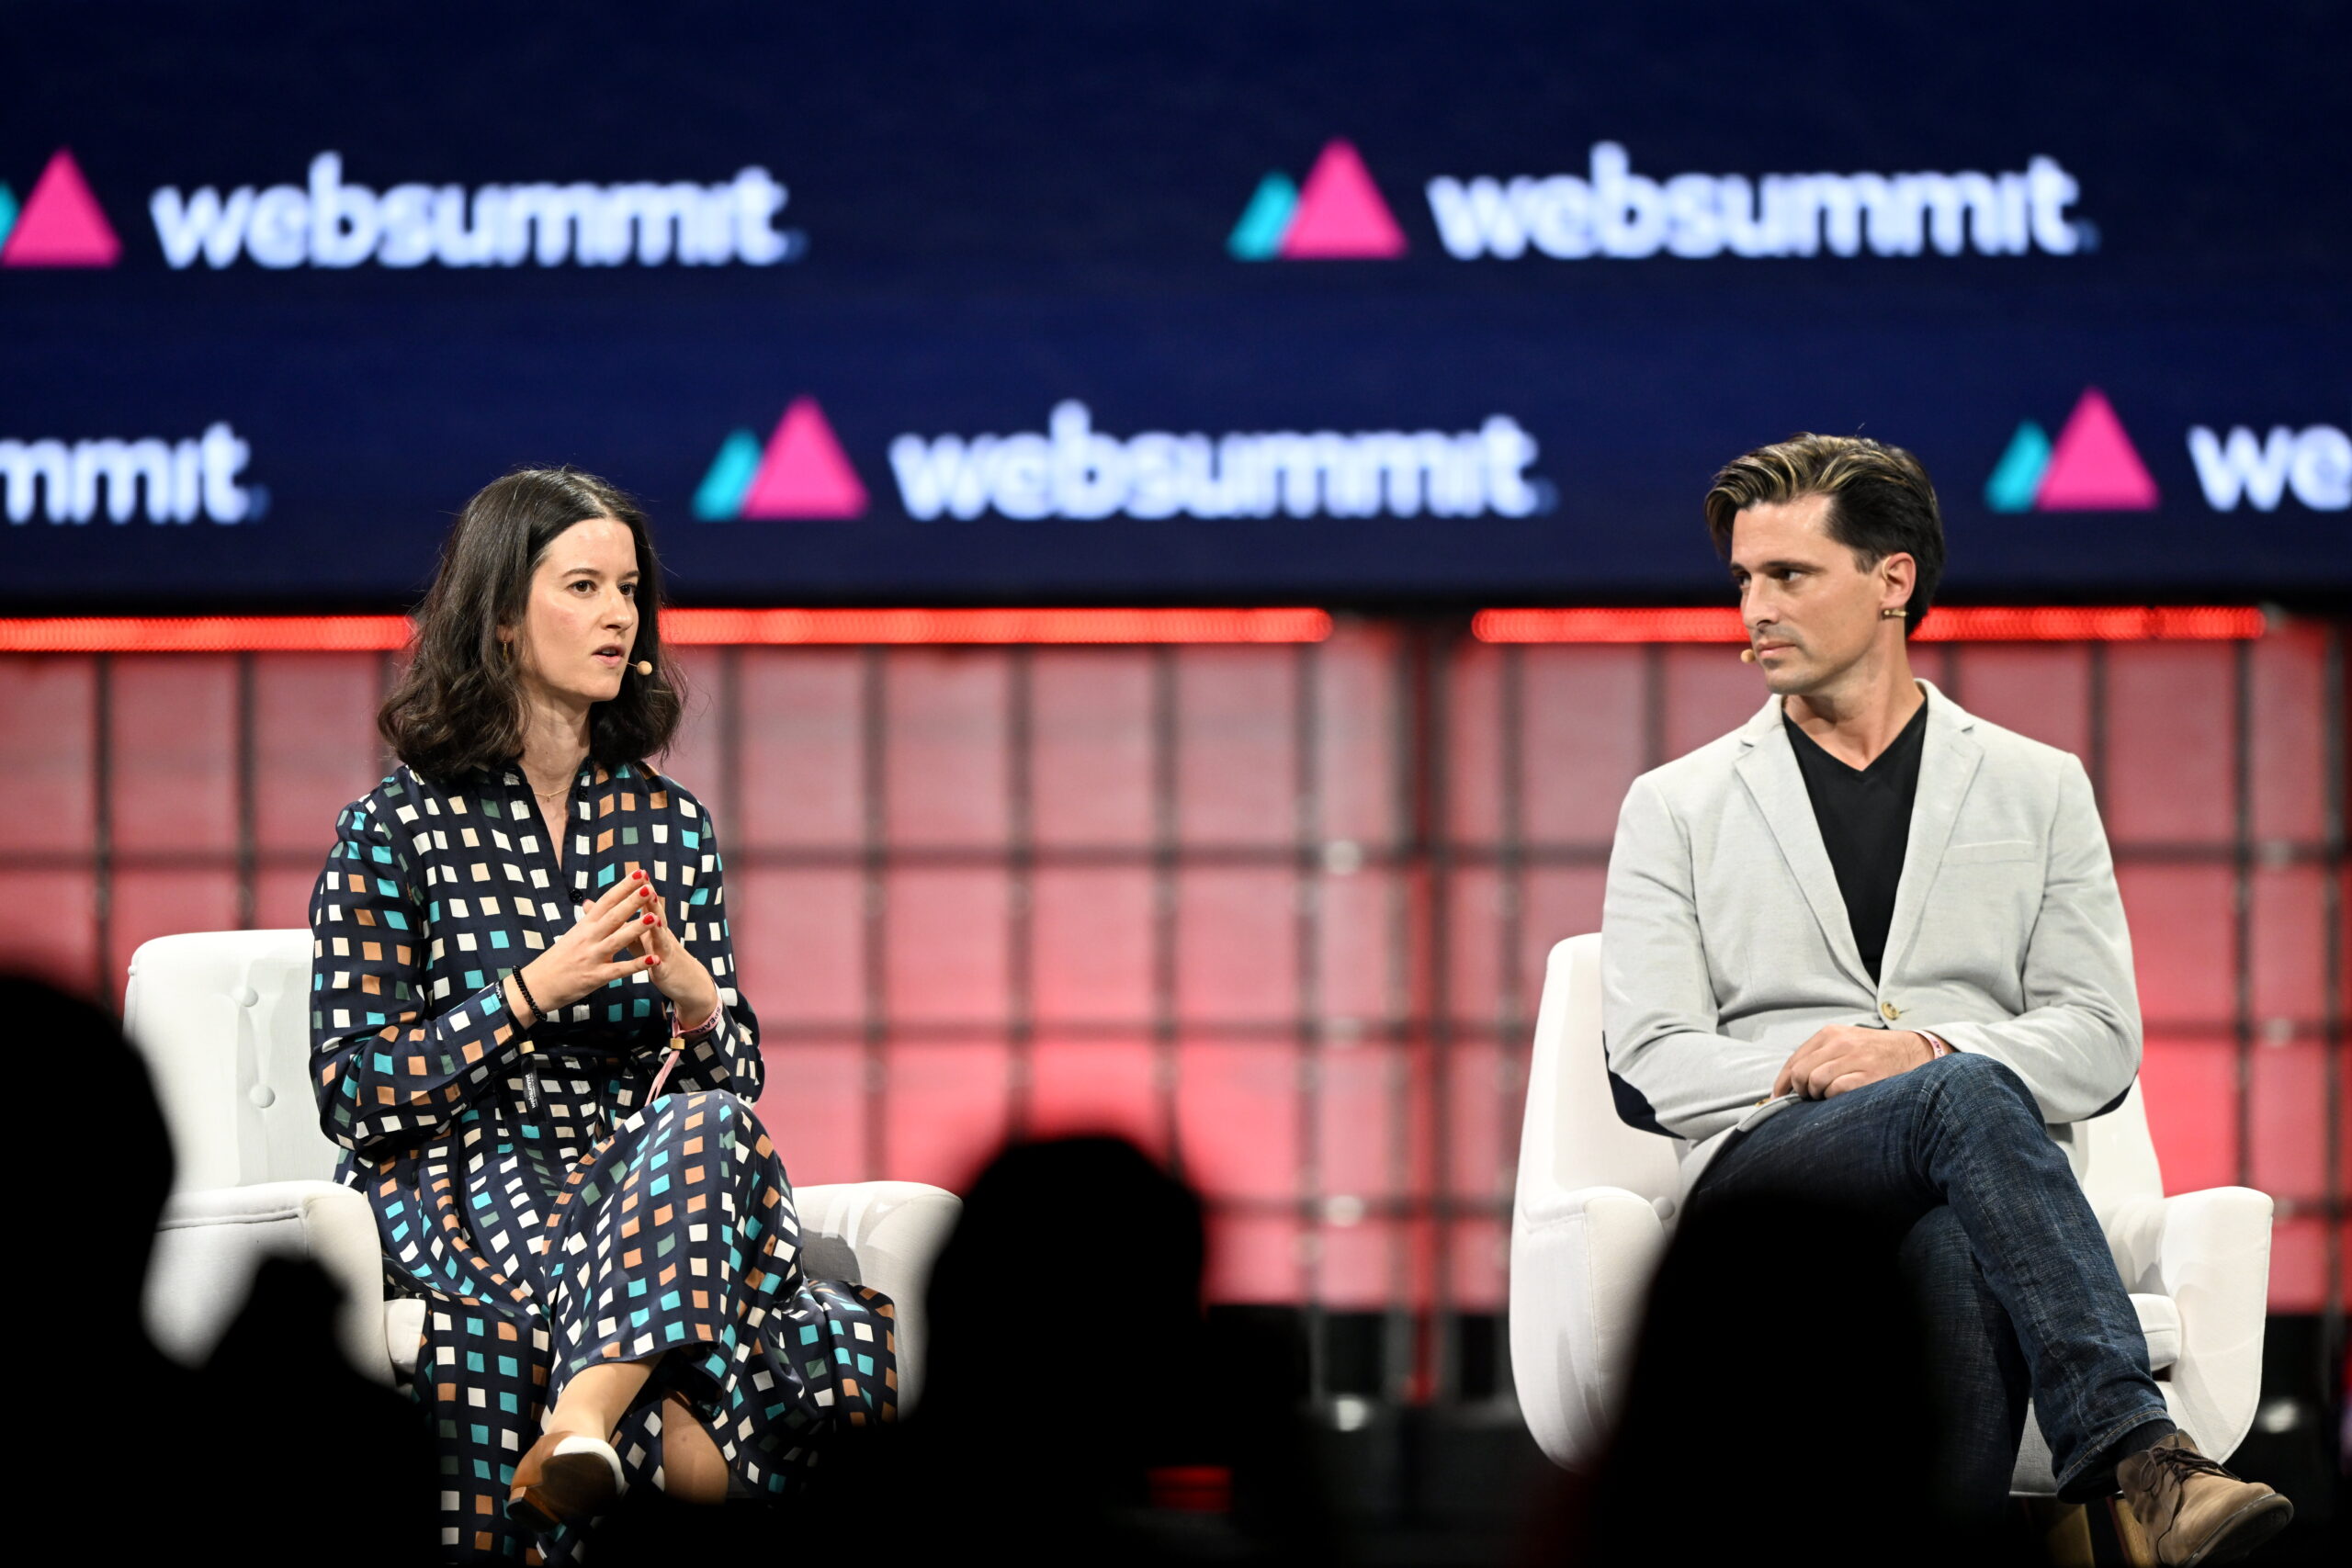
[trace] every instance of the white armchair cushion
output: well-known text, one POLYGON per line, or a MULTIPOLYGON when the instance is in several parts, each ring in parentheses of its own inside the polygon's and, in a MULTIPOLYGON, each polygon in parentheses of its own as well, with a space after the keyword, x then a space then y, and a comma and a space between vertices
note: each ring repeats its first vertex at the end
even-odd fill
POLYGON ((893 1300, 899 1374, 899 1407, 901 1417, 911 1412, 919 1396, 922 1365, 922 1330, 925 1299, 931 1269, 960 1215, 961 1199, 943 1189, 911 1181, 878 1181, 798 1188, 794 1193, 803 1237, 803 1270, 808 1278, 849 1280, 884 1292, 893 1300))
POLYGON ((1650 1281, 1665 1251, 1667 1236, 1657 1202, 1622 1189, 1593 1187, 1533 1201, 1523 1192, 1512 1236, 1510 1343, 1514 1380, 1521 1410, 1539 1446, 1558 1463, 1577 1462, 1599 1454, 1614 1426, 1625 1378, 1630 1372, 1650 1281))
POLYGON ((405 1297, 385 1302, 383 1310, 384 1332, 388 1353, 397 1379, 413 1382, 419 1361, 427 1305, 422 1298, 405 1297))
POLYGON ((318 1264, 345 1296, 337 1335, 356 1369, 388 1382, 395 1373, 384 1326, 383 1271, 374 1216, 362 1193, 325 1181, 285 1181, 175 1194, 159 1225, 146 1288, 146 1317, 158 1348, 185 1364, 199 1364, 208 1358, 244 1301, 254 1269, 268 1256, 304 1257, 318 1264))
POLYGON ((311 1077, 309 1017, 312 939, 306 929, 188 933, 154 939, 138 947, 129 971, 124 1009, 125 1031, 146 1062, 173 1141, 177 1189, 186 1192, 297 1179, 326 1181, 334 1177, 338 1151, 321 1133, 311 1077))
POLYGON ((2178 1307, 2168 1296, 2135 1292, 2129 1296, 2147 1344, 2150 1371, 2157 1374, 2171 1369, 2179 1359, 2183 1330, 2178 1307))
POLYGON ((2251 1426, 2259 1396, 2274 1205, 2268 1195, 2243 1187, 2223 1187, 2162 1198, 2136 1196, 2102 1207, 2101 1221, 2127 1291, 2166 1298, 2176 1310, 2177 1340, 2166 1389, 2177 1420, 2209 1455, 2224 1459, 2242 1442, 2251 1426))

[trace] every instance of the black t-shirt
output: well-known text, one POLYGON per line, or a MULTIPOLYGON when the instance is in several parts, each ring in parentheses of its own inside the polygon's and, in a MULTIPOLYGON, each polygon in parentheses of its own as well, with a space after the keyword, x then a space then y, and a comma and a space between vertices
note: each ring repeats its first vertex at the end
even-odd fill
POLYGON ((1783 714, 1783 719, 1847 911, 1861 960, 1874 981, 1879 976, 1905 856, 1908 829, 1918 777, 1927 711, 1924 701, 1893 742, 1865 768, 1858 771, 1828 753, 1783 714))

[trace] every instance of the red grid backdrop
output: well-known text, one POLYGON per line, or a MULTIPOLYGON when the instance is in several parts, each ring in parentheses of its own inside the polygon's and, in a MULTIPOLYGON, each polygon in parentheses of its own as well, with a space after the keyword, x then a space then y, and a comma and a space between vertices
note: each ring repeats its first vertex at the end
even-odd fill
MULTIPOLYGON (((1634 773, 1732 728, 1761 700, 1756 675, 1713 645, 1495 646, 1419 622, 1345 622, 1319 647, 693 648, 684 657, 700 692, 685 743, 666 765, 719 810, 745 982, 770 1041, 770 1118, 797 1180, 889 1175, 957 1184, 1008 1132, 1113 1126, 1178 1163, 1215 1205, 1216 1296, 1411 1316, 1498 1311, 1523 1048, 1548 944, 1595 924, 1615 807, 1634 773)), ((2272 1297, 2277 1311, 2320 1311, 2340 1276, 2346 1152, 2343 628, 2290 621, 2256 641, 1933 645, 1917 649, 1923 671, 1984 716, 2084 754, 2098 784, 2133 925, 2148 1041, 2143 1080, 2170 1188, 2249 1180, 2280 1200, 2272 1297)), ((171 931, 299 924, 337 809, 381 776, 372 715, 393 656, 380 652, 0 655, 0 890, 38 918, 18 936, 15 962, 115 996, 136 943, 171 931)))

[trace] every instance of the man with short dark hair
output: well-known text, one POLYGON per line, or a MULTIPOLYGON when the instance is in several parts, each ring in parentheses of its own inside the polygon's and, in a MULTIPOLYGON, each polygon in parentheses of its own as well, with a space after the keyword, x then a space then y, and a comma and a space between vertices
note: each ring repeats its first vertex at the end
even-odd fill
MULTIPOLYGON (((2109 1249, 2059 1140, 2122 1100, 2138 1071, 2140 1024, 2126 923, 2088 778, 2075 758, 1972 716, 1910 671, 1905 638, 1928 612, 1944 563, 1941 521, 1928 476, 1910 453, 1862 438, 1802 435, 1738 457, 1718 474, 1705 513, 1739 592, 1742 620, 1772 699, 1742 728, 1636 780, 1623 806, 1608 875, 1602 953, 1605 1047, 1622 1118, 1680 1141, 1685 1196, 1695 1208, 1733 1194, 1785 1193, 1860 1204, 1883 1219, 1929 1312, 1953 1428, 1945 1489, 1979 1517, 2003 1504, 2030 1398, 2066 1499, 2123 1491, 2165 1565, 2217 1563, 2254 1549, 2292 1517, 2288 1499, 2210 1461, 2173 1424, 2109 1249)), ((1837 1351, 1832 1324, 1819 1344, 1791 1346, 1792 1363, 1837 1351)))

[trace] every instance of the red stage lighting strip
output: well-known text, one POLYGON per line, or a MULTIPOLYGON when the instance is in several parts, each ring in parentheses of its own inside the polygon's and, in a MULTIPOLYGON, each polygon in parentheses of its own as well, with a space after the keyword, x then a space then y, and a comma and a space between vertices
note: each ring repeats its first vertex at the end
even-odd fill
MULTIPOLYGON (((662 615, 665 640, 677 645, 732 645, 1304 643, 1327 640, 1333 626, 1328 613, 1314 608, 1169 609, 733 610, 672 608, 662 615)), ((0 652, 24 653, 294 651, 345 651, 401 649, 411 634, 408 619, 399 615, 349 616, 91 617, 0 619, 0 652)))
POLYGON ((0 652, 27 653, 297 651, 353 651, 396 649, 406 644, 411 627, 406 618, 397 615, 348 615, 341 616, 87 617, 0 619, 0 652))
POLYGON ((1019 609, 732 610, 676 608, 663 613, 664 639, 680 645, 1309 643, 1328 640, 1333 625, 1327 612, 1311 608, 1223 609, 1019 609))
MULTIPOLYGON (((2266 631, 2265 614, 2257 608, 2223 606, 2088 607, 1950 607, 1934 609, 1914 636, 1919 642, 2064 642, 2173 640, 2252 640, 2266 631)), ((1736 609, 1694 607, 1675 609, 1487 609, 1473 617, 1476 638, 1489 643, 1738 643, 1747 640, 1736 609)))

